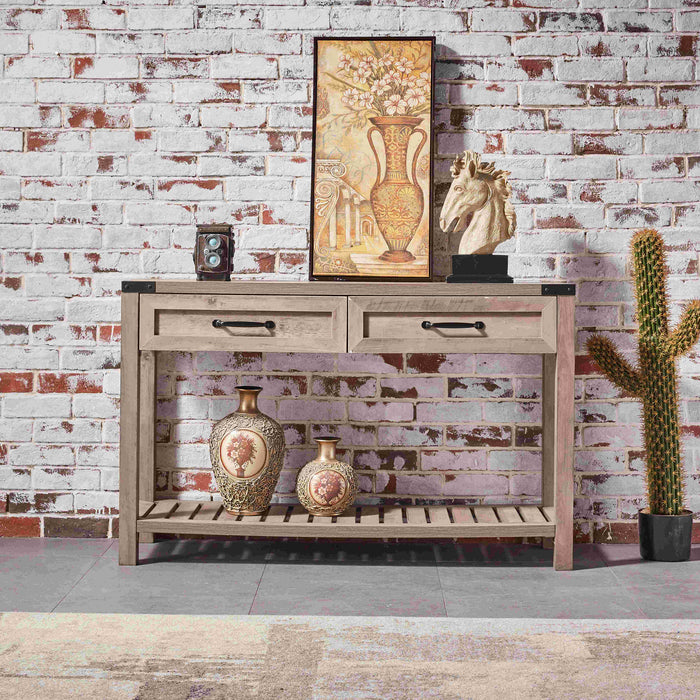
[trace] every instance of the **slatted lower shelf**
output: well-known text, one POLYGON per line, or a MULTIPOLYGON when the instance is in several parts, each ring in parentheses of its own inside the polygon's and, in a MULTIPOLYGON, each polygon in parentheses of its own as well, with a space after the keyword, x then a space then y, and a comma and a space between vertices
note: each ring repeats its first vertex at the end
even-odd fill
POLYGON ((334 518, 310 516, 301 506, 273 505, 265 514, 253 516, 232 516, 227 513, 220 502, 183 501, 169 500, 141 501, 137 526, 139 532, 237 536, 376 539, 399 537, 404 539, 519 536, 526 537, 553 537, 555 532, 554 508, 534 505, 512 506, 365 506, 353 507, 341 515, 334 518))

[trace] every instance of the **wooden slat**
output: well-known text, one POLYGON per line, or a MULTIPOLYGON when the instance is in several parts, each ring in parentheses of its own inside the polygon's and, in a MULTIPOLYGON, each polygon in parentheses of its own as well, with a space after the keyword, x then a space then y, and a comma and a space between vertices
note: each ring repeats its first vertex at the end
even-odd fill
POLYGON ((295 505, 292 512, 288 522, 293 525, 308 524, 309 518, 309 513, 303 507, 299 505, 295 505))
POLYGON ((425 508, 422 506, 410 506, 406 507, 407 523, 409 525, 418 525, 425 526, 427 523, 425 515, 425 508))
POLYGON ((349 508, 336 518, 336 524, 346 526, 355 526, 356 522, 356 512, 357 510, 355 506, 349 508))
POLYGON ((359 525, 364 527, 371 526, 377 526, 380 524, 379 517, 379 508, 376 506, 361 506, 360 521, 359 525))
POLYGON ((154 508, 150 511, 146 517, 146 519, 154 519, 167 518, 178 504, 177 500, 171 499, 166 499, 164 500, 156 501, 154 508))
POLYGON ((467 506, 454 506, 451 508, 452 512, 455 525, 456 524, 474 524, 474 518, 472 514, 471 509, 467 506))
POLYGON ((500 522, 505 523, 519 523, 523 522, 520 516, 515 507, 509 506, 502 507, 497 507, 496 510, 500 522))
POLYGON ((474 506, 475 521, 479 524, 497 524, 498 520, 492 507, 488 506, 474 506))
POLYGON ((199 512, 194 516, 193 520, 198 521, 212 521, 219 510, 222 506, 222 502, 205 502, 199 512))
POLYGON ((169 520, 189 520, 200 505, 200 503, 196 501, 179 501, 177 509, 170 516, 169 520))
POLYGON ((538 506, 520 506, 519 508, 523 521, 529 523, 546 523, 547 521, 541 512, 538 506))
POLYGON ((314 517, 309 523, 309 515, 300 505, 294 508, 289 522, 283 522, 289 507, 284 505, 272 506, 263 522, 262 516, 239 516, 226 514, 220 502, 178 501, 170 499, 150 503, 142 502, 141 510, 153 505, 153 515, 138 520, 138 532, 211 535, 247 536, 379 539, 389 537, 404 537, 413 539, 494 536, 518 536, 551 537, 555 532, 555 524, 546 520, 540 511, 540 522, 511 522, 513 506, 495 506, 502 514, 502 521, 498 521, 493 507, 479 507, 481 521, 475 521, 469 508, 464 506, 451 507, 454 522, 450 521, 447 507, 430 506, 431 523, 426 522, 426 509, 422 506, 406 507, 408 522, 403 524, 400 506, 386 507, 385 514, 389 521, 379 523, 378 508, 374 506, 364 506, 362 520, 357 524, 355 516, 357 508, 353 506, 334 520, 329 517, 314 517), (220 509, 222 514, 216 519, 212 519, 220 509))
POLYGON ((289 508, 289 505, 280 504, 276 504, 270 506, 264 521, 262 525, 266 526, 283 524, 285 516, 289 508))
POLYGON ((384 506, 384 525, 399 526, 403 525, 403 510, 401 506, 384 506))
POLYGON ((153 508, 154 504, 153 500, 142 500, 139 502, 138 517, 141 518, 149 511, 153 508))
MULTIPOLYGON (((143 351, 140 354, 139 400, 139 499, 155 501, 155 431, 156 409, 156 353, 143 351)), ((153 535, 149 533, 142 533, 139 538, 142 543, 153 543, 153 535)))
POLYGON ((431 525, 451 525, 451 521, 449 515, 445 506, 432 506, 428 508, 431 525))
POLYGON ((541 508, 541 509, 548 521, 552 523, 556 522, 555 508, 551 506, 545 506, 541 508))

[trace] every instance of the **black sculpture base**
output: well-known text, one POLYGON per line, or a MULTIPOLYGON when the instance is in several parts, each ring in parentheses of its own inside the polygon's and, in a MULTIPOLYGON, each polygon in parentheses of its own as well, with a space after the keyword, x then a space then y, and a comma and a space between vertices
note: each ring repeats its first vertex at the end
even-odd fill
POLYGON ((446 278, 446 282, 451 283, 513 283, 513 278, 508 275, 508 255, 452 255, 452 274, 446 278))

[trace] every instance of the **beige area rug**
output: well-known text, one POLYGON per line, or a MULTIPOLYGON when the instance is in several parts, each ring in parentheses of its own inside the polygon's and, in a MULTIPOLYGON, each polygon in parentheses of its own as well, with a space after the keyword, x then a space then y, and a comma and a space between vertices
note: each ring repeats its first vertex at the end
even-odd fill
POLYGON ((317 698, 321 699, 466 698, 555 698, 696 698, 700 690, 700 626, 697 622, 620 620, 491 620, 442 618, 226 616, 4 613, 0 615, 0 697, 27 700, 62 699, 217 700, 317 698))

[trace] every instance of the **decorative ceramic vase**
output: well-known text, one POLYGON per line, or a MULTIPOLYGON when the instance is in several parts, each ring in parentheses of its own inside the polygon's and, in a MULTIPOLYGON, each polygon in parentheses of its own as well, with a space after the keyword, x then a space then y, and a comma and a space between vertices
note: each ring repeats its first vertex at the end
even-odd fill
POLYGON ((416 179, 416 169, 418 157, 427 139, 427 134, 424 130, 416 127, 422 122, 422 117, 398 116, 379 116, 368 119, 374 126, 366 133, 376 161, 377 179, 370 193, 370 203, 378 226, 389 248, 379 258, 388 262, 410 262, 416 258, 406 249, 413 238, 422 218, 424 210, 423 192, 416 179), (422 133, 422 139, 414 154, 412 164, 412 178, 408 177, 407 158, 409 140, 413 133, 422 133), (379 157, 372 139, 374 132, 380 132, 384 144, 385 158, 384 179, 380 182, 382 170, 379 157))
POLYGON ((306 464, 298 473, 296 489, 300 504, 314 516, 336 516, 346 510, 354 501, 357 494, 357 477, 353 468, 348 464, 336 459, 336 448, 339 438, 333 437, 320 437, 315 439, 318 444, 318 454, 316 459, 306 464))
POLYGON ((239 398, 239 408, 221 420, 214 426, 209 442, 212 467, 225 509, 233 515, 247 515, 260 514, 268 508, 276 486, 282 466, 285 446, 283 431, 278 423, 258 410, 256 399, 262 387, 250 386, 238 386, 239 398))

